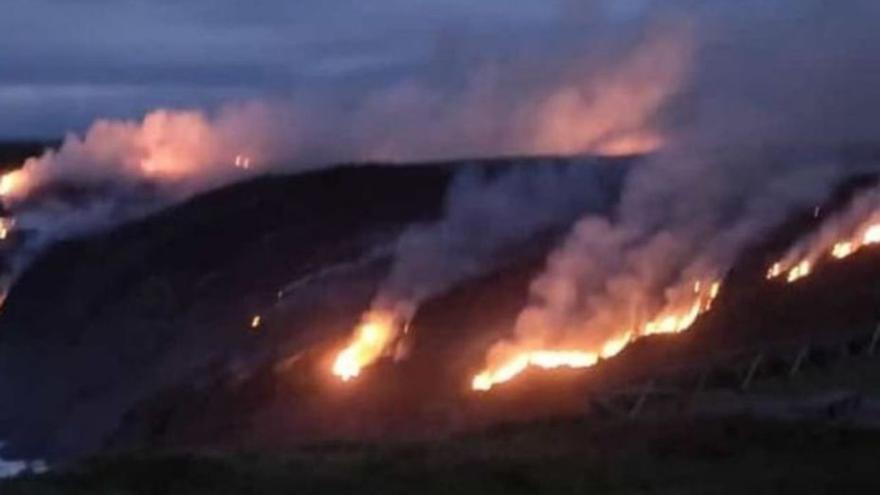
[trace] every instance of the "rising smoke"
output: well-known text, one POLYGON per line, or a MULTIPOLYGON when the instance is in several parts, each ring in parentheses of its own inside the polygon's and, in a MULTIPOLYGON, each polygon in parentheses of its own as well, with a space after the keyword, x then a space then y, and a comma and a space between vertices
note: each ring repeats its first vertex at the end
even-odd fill
POLYGON ((402 333, 422 303, 464 281, 486 273, 504 262, 507 250, 521 248, 541 234, 552 234, 555 229, 563 228, 586 211, 595 211, 607 206, 611 192, 605 179, 610 175, 599 164, 585 159, 564 165, 542 165, 526 168, 514 168, 496 177, 488 177, 484 172, 468 170, 458 176, 448 192, 443 218, 436 222, 410 227, 396 241, 390 272, 381 284, 369 310, 365 313, 348 349, 342 352, 342 358, 337 364, 337 373, 344 377, 355 377, 362 367, 395 350, 400 358, 402 333), (362 329, 366 327, 372 331, 365 336, 362 329))
MULTIPOLYGON (((520 84, 521 93, 509 89, 512 78, 489 65, 467 78, 460 92, 445 91, 417 82, 403 82, 367 95, 355 109, 344 112, 330 102, 328 108, 288 100, 229 105, 212 114, 193 110, 156 110, 139 121, 98 120, 83 136, 69 135, 59 149, 28 160, 21 169, 4 177, 0 191, 13 230, 22 234, 10 256, 8 277, 14 278, 42 248, 52 241, 101 229, 141 216, 205 190, 268 172, 295 172, 344 161, 371 160, 423 160, 461 156, 566 153, 622 154, 649 151, 659 144, 663 136, 650 122, 667 96, 679 86, 687 56, 687 37, 673 31, 653 31, 620 51, 621 59, 610 62, 581 64, 548 74, 546 84, 520 84)), ((392 277, 395 292, 436 291, 414 287, 403 289, 399 269, 392 277)), ((509 237, 515 228, 498 228, 494 233, 509 237)), ((558 205, 549 204, 545 214, 558 214, 558 205)), ((543 175, 537 174, 538 188, 546 186, 543 175)), ((499 224, 511 219, 500 217, 499 224)))
MULTIPOLYGON (((877 66, 877 2, 857 0, 844 6, 818 0, 743 2, 673 0, 633 2, 568 2, 555 44, 542 45, 543 52, 513 47, 526 55, 484 60, 453 77, 430 78, 442 71, 436 67, 381 88, 334 98, 307 98, 229 106, 211 115, 196 111, 155 111, 139 122, 99 121, 82 137, 69 136, 59 150, 31 160, 0 184, 5 206, 15 219, 14 230, 31 236, 14 255, 15 274, 47 242, 122 222, 211 188, 265 172, 296 171, 348 160, 418 160, 480 155, 548 153, 626 154, 668 148, 633 172, 614 216, 583 218, 549 260, 547 270, 533 283, 533 303, 521 313, 512 342, 498 344, 489 361, 526 345, 589 347, 616 333, 629 331, 693 298, 693 284, 722 278, 739 251, 795 207, 820 199, 840 173, 834 162, 814 157, 802 162, 777 163, 759 153, 768 144, 815 148, 877 138, 880 74, 866 69, 877 66)), ((434 225, 414 227, 400 239, 392 270, 376 297, 376 306, 406 321, 425 298, 480 272, 497 251, 551 225, 570 223, 572 212, 590 205, 590 195, 576 200, 552 172, 496 180, 464 179, 449 196, 446 218, 434 225), (517 199, 530 187, 541 207, 523 212, 517 199), (470 202, 485 193, 486 204, 470 202)), ((452 69, 476 59, 467 55, 450 60, 437 58, 452 69)))
POLYGON ((588 216, 577 223, 566 241, 550 255, 545 271, 531 285, 531 301, 519 315, 511 338, 495 344, 488 353, 486 369, 475 378, 473 387, 484 390, 511 378, 529 366, 590 366, 607 353, 613 355, 629 342, 651 333, 684 331, 711 304, 713 285, 722 279, 740 252, 784 219, 790 211, 820 202, 847 171, 835 158, 816 151, 877 138, 877 124, 863 111, 857 111, 846 97, 833 101, 846 88, 872 103, 880 94, 866 82, 875 78, 859 63, 876 57, 861 43, 877 35, 853 14, 856 10, 865 14, 877 7, 857 2, 852 11, 811 2, 796 6, 782 1, 790 10, 758 7, 756 19, 709 1, 699 17, 700 54, 689 89, 680 93, 667 122, 678 131, 666 149, 633 171, 627 181, 620 204, 612 218, 588 216), (845 58, 827 64, 832 53, 845 58), (816 41, 814 29, 829 37, 816 41), (737 28, 747 35, 738 39, 737 28))
POLYGON ((481 388, 488 388, 507 377, 491 378, 492 374, 534 350, 577 350, 598 356, 606 354, 610 342, 618 353, 622 344, 650 334, 684 331, 701 310, 708 309, 715 283, 721 281, 743 249, 760 238, 794 209, 807 207, 823 199, 844 172, 832 158, 816 157, 810 161, 774 163, 759 155, 742 155, 728 161, 713 161, 667 150, 631 171, 620 203, 613 217, 588 216, 578 221, 563 244, 550 255, 545 271, 532 282, 530 303, 519 315, 511 339, 497 343, 488 353, 488 383, 484 377, 481 388))

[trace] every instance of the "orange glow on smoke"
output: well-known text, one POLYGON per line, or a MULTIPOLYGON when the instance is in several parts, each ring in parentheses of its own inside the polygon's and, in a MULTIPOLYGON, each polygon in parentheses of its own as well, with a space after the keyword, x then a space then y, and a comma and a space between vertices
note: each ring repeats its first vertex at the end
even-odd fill
POLYGON ((674 32, 656 32, 615 65, 598 74, 590 73, 589 77, 572 76, 572 83, 560 88, 538 103, 529 113, 536 125, 531 135, 533 152, 559 154, 592 153, 613 156, 648 153, 663 147, 665 136, 653 121, 662 107, 683 85, 692 59, 693 47, 689 32, 679 30, 674 32))
POLYGON ((646 323, 637 331, 627 331, 610 338, 598 345, 595 350, 581 349, 522 349, 516 352, 507 354, 507 358, 491 364, 473 378, 471 385, 474 390, 487 391, 497 385, 510 381, 530 367, 545 369, 568 368, 588 368, 597 364, 600 360, 614 357, 639 338, 651 335, 680 333, 690 328, 699 315, 710 309, 712 303, 720 292, 720 282, 711 282, 706 290, 698 281, 694 285, 694 298, 689 305, 672 310, 663 311, 652 320, 646 323))
POLYGON ((358 376, 363 368, 380 358, 390 346, 397 335, 397 324, 393 315, 389 313, 378 311, 371 311, 366 314, 356 328, 348 345, 338 353, 332 368, 332 373, 344 381, 348 381, 358 376))

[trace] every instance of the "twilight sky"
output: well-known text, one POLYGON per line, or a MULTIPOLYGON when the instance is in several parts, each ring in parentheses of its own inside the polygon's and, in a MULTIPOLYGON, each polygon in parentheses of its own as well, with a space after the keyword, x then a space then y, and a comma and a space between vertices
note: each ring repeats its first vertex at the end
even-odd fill
POLYGON ((506 43, 518 33, 547 29, 558 21, 561 9, 558 1, 498 0, 475 2, 468 0, 248 0, 6 0, 0 22, 0 136, 54 135, 71 128, 81 129, 97 116, 134 116, 158 105, 210 105, 224 100, 292 93, 331 86, 381 84, 417 70, 439 56, 438 45, 453 44, 457 37, 483 38, 487 45, 506 43))
POLYGON ((692 26, 697 46, 687 87, 681 89, 687 103, 674 106, 673 116, 713 115, 717 108, 738 109, 747 101, 756 108, 741 113, 767 112, 803 121, 803 112, 829 114, 832 128, 848 127, 842 121, 867 117, 880 100, 876 20, 880 11, 875 0, 539 0, 5 0, 0 23, 0 137, 58 136, 68 130, 83 131, 96 117, 139 117, 156 106, 212 108, 229 101, 280 99, 301 102, 331 101, 334 112, 343 114, 384 88, 413 83, 454 95, 489 66, 514 96, 519 89, 559 83, 569 66, 602 67, 622 54, 658 22, 692 26))

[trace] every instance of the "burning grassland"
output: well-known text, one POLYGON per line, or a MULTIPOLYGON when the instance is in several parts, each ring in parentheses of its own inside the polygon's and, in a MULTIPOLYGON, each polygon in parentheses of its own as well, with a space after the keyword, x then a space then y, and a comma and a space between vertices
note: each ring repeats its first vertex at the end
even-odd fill
POLYGON ((717 297, 720 289, 720 282, 712 282, 704 289, 700 282, 694 282, 693 287, 692 303, 671 304, 651 320, 637 327, 613 334, 606 340, 597 343, 594 347, 580 348, 580 350, 564 350, 542 349, 539 344, 533 347, 527 343, 506 343, 498 344, 491 350, 488 367, 473 378, 472 389, 486 392, 495 386, 509 381, 530 367, 545 369, 566 368, 586 368, 594 366, 602 359, 611 359, 622 351, 631 343, 643 337, 654 335, 681 333, 689 329, 699 315, 711 308, 712 301, 717 297))
POLYGON ((865 248, 880 244, 880 192, 875 188, 858 193, 842 211, 834 214, 825 219, 815 232, 811 233, 791 247, 780 260, 772 264, 767 273, 767 279, 783 278, 786 282, 791 283, 807 277, 814 271, 817 265, 845 259, 865 248))

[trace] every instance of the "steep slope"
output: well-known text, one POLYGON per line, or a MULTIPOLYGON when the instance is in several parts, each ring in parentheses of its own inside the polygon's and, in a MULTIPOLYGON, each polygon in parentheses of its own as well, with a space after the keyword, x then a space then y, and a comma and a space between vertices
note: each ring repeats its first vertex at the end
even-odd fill
MULTIPOLYGON (((18 398, 0 403, 0 434, 11 456, 63 458, 110 445, 136 444, 164 434, 200 442, 198 423, 210 425, 214 441, 222 443, 249 433, 236 422, 268 408, 261 393, 266 383, 248 389, 249 399, 230 405, 222 393, 212 408, 205 409, 206 392, 219 385, 249 383, 303 351, 318 349, 346 333, 367 303, 388 261, 390 245, 403 227, 439 216, 447 186, 454 173, 472 166, 494 173, 514 167, 532 166, 529 160, 496 160, 468 164, 454 163, 411 166, 348 166, 296 176, 270 176, 209 193, 149 218, 100 235, 59 243, 46 252, 15 285, 0 316, 0 397, 18 398), (202 420, 192 415, 175 430, 167 417, 155 427, 153 417, 168 416, 168 407, 183 414, 195 407, 202 420), (260 316, 259 325, 252 329, 253 317, 260 316)), ((315 392, 326 371, 322 364, 297 380, 315 392)), ((294 394, 293 407, 308 431, 311 411, 294 394)), ((608 188, 617 189, 624 168, 608 166, 608 188)), ((544 159, 541 166, 565 166, 569 160, 544 159)), ((298 430, 284 441, 301 439, 298 430)))

